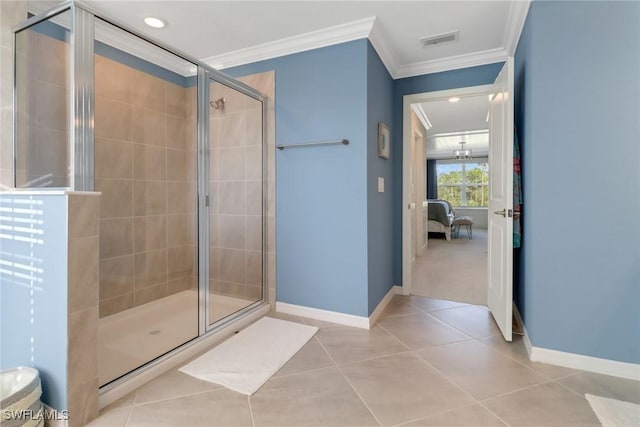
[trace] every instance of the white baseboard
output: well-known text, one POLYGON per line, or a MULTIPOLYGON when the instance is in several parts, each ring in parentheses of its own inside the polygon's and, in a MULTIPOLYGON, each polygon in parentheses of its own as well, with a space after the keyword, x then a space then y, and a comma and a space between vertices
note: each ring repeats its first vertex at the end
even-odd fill
POLYGON ((607 375, 633 380, 640 381, 640 364, 629 363, 566 352, 556 350, 533 346, 521 316, 517 308, 514 303, 514 313, 517 319, 523 327, 524 335, 524 342, 530 361, 545 363, 580 370, 607 375))
POLYGON ((390 303, 394 296, 397 292, 396 286, 392 286, 388 292, 383 298, 378 305, 370 315, 369 318, 369 329, 375 324, 380 316, 386 308, 389 303, 390 303))
POLYGON ((395 294, 402 294, 402 286, 393 286, 381 301, 369 317, 359 316, 315 308, 281 302, 276 302, 276 311, 281 313, 309 318, 317 320, 325 321, 343 325, 365 329, 370 329, 375 323, 395 294))
POLYGON ((367 317, 348 314, 320 309, 304 306, 280 302, 276 301, 276 311, 281 313, 309 318, 349 326, 365 329, 369 329, 369 318, 367 317))

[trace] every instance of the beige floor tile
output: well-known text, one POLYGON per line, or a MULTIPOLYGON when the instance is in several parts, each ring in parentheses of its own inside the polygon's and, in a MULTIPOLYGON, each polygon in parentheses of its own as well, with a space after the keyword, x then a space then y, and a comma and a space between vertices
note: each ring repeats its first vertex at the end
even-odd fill
POLYGON ((466 306, 467 304, 454 301, 439 299, 422 297, 418 296, 411 296, 410 299, 411 304, 426 312, 430 312, 447 309, 466 306))
POLYGON ((92 427, 125 427, 130 413, 132 409, 131 406, 112 408, 101 413, 100 416, 88 424, 87 426, 92 427))
POLYGON ((422 312, 412 304, 410 298, 401 296, 395 296, 387 306, 381 315, 379 319, 416 314, 420 314, 422 312))
POLYGON ((540 373, 552 379, 559 378, 581 372, 577 370, 549 364, 530 361, 524 343, 524 337, 517 335, 513 335, 513 341, 509 342, 505 341, 502 335, 495 335, 479 339, 479 341, 504 354, 526 365, 535 371, 540 373))
POLYGON ((601 426, 597 418, 591 409, 586 399, 575 394, 558 384, 551 382, 543 384, 483 402, 488 408, 511 426, 584 426, 601 426))
POLYGON ((468 427, 472 426, 477 427, 504 427, 506 424, 484 407, 478 404, 442 413, 403 425, 403 427, 468 427))
POLYGON ((427 314, 417 314, 419 315, 403 316, 384 319, 378 323, 387 331, 399 339, 411 349, 417 349, 430 346, 434 346, 467 340, 471 338, 470 337, 427 314))
POLYGON ((514 360, 475 341, 469 341, 437 347, 424 349, 417 353, 426 360, 438 370, 476 398, 481 400, 520 389, 526 387, 548 381, 548 379, 514 360))
POLYGON ((640 381, 636 381, 628 379, 619 378, 605 375, 586 372, 580 373, 557 381, 582 395, 586 393, 625 401, 640 404, 640 381))
POLYGON ((203 381, 186 374, 182 373, 177 370, 171 370, 139 388, 136 393, 135 400, 135 405, 171 398, 180 397, 202 392, 210 391, 222 388, 221 386, 207 381, 203 381))
POLYGON ((300 373, 327 367, 334 366, 334 363, 320 344, 314 337, 308 342, 273 376, 276 377, 300 373))
POLYGON ((100 411, 101 414, 117 408, 130 407, 134 405, 136 391, 134 391, 108 405, 100 411))
POLYGON ((408 351, 408 348, 380 327, 374 327, 369 330, 344 326, 337 326, 335 327, 322 329, 317 333, 316 337, 325 348, 332 358, 339 364, 345 364, 378 357, 394 354, 401 352, 408 351))
POLYGON ((138 427, 147 426, 151 427, 170 426, 215 426, 226 427, 241 426, 252 427, 251 416, 247 396, 224 389, 141 405, 134 406, 128 421, 127 427, 138 427))
POLYGON ((466 406, 474 402, 467 395, 440 375, 416 355, 412 353, 405 353, 366 361, 342 367, 343 372, 378 419, 385 426, 395 425, 430 415, 440 411, 466 406))
POLYGON ((378 426, 377 422, 341 373, 335 368, 328 368, 322 370, 295 375, 271 379, 255 394, 250 398, 255 427, 272 426, 276 427, 289 426, 316 426, 320 427, 329 426, 335 427, 378 426))
POLYGON ((435 317, 475 338, 482 338, 488 336, 500 334, 500 331, 495 322, 490 312, 486 307, 474 305, 467 306, 438 311, 431 313, 435 317))

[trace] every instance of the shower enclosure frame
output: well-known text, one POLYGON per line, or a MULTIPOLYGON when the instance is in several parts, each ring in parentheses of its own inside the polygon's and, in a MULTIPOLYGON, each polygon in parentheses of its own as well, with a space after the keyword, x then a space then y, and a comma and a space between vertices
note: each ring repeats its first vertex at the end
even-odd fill
POLYGON ((131 35, 195 65, 197 69, 197 184, 198 300, 198 335, 192 339, 100 388, 101 394, 125 382, 141 372, 149 369, 184 349, 214 334, 223 328, 255 312, 268 304, 267 239, 267 201, 268 193, 267 180, 268 172, 267 115, 266 96, 253 88, 218 71, 199 60, 159 41, 141 34, 82 1, 68 0, 55 7, 31 17, 13 28, 14 59, 16 55, 16 36, 20 32, 68 11, 71 16, 68 66, 70 83, 68 120, 70 131, 68 137, 68 187, 17 187, 17 83, 16 66, 14 62, 13 113, 13 191, 37 189, 44 192, 62 190, 84 192, 94 192, 94 104, 95 98, 94 63, 95 17, 131 35), (214 323, 209 325, 210 271, 210 210, 213 198, 209 188, 211 158, 210 153, 210 81, 215 81, 254 99, 260 102, 262 107, 261 146, 262 186, 261 215, 262 231, 262 298, 242 309, 214 323))

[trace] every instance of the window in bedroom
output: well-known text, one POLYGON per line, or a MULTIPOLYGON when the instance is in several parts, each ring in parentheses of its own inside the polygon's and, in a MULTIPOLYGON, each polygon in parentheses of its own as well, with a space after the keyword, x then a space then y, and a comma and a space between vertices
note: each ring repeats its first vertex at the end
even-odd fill
POLYGON ((488 165, 487 161, 456 162, 438 161, 436 166, 437 174, 438 198, 446 200, 456 207, 488 207, 488 165))

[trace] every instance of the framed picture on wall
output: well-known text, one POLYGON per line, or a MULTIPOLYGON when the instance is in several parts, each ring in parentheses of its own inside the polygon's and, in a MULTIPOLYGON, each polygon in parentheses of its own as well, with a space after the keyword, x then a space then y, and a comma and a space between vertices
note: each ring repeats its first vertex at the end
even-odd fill
POLYGON ((385 159, 390 159, 390 131, 388 126, 380 121, 378 129, 379 130, 378 139, 378 156, 385 159))

